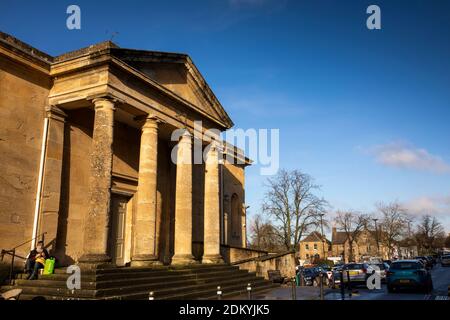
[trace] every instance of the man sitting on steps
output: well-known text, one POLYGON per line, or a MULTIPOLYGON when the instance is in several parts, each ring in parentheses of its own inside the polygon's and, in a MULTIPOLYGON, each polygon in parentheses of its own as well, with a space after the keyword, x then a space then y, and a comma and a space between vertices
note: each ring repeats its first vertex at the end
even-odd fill
POLYGON ((32 250, 31 251, 27 259, 25 268, 26 272, 30 275, 26 278, 29 280, 33 280, 37 278, 39 269, 43 269, 45 264, 45 260, 49 258, 49 256, 48 252, 44 247, 43 241, 39 241, 37 244, 36 248, 32 250))

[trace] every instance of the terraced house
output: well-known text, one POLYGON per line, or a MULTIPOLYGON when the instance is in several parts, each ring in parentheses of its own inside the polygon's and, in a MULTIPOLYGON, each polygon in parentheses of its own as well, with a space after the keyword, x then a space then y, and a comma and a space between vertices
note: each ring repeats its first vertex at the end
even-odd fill
POLYGON ((336 257, 341 257, 346 263, 351 262, 349 259, 351 255, 354 261, 358 262, 370 257, 379 257, 383 259, 388 259, 388 249, 381 241, 381 233, 377 234, 374 230, 364 229, 353 242, 352 249, 350 247, 346 232, 339 231, 334 226, 332 229, 332 255, 336 257), (349 254, 351 249, 353 253, 349 254))
MULTIPOLYGON (((233 123, 188 55, 183 54, 124 49, 109 41, 54 57, 38 50, 7 34, 0 34, 0 248, 9 249, 30 239, 45 235, 45 245, 61 267, 76 263, 87 268, 93 266, 138 266, 208 264, 218 264, 259 254, 246 249, 246 225, 244 171, 250 163, 241 150, 227 144, 221 153, 215 143, 219 137, 212 132, 220 132, 232 127, 233 123), (192 161, 171 161, 173 154, 179 159, 192 159, 196 148, 202 152, 209 144, 208 159, 215 159, 219 153, 225 158, 223 165, 217 161, 204 161, 197 165, 192 161), (202 132, 196 132, 195 121, 202 121, 202 132), (174 142, 173 131, 183 129, 174 142), (199 134, 203 139, 194 139, 199 134)), ((24 258, 37 239, 17 248, 16 254, 24 258)), ((16 258, 17 266, 23 265, 23 260, 16 258)))

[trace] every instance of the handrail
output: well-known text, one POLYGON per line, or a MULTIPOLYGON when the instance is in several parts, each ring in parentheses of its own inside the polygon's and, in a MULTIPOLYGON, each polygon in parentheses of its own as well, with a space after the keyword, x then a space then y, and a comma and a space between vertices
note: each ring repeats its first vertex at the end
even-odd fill
POLYGON ((293 250, 289 251, 287 251, 279 253, 268 254, 256 257, 240 260, 230 263, 232 265, 238 265, 254 261, 264 261, 280 257, 294 253, 296 252, 293 250))
POLYGON ((9 250, 11 250, 16 249, 36 239, 40 237, 41 235, 42 237, 42 241, 44 241, 44 235, 48 233, 46 232, 42 232, 44 233, 40 234, 33 238, 9 250))
POLYGON ((13 285, 14 279, 13 280, 14 266, 14 262, 16 257, 26 260, 27 258, 17 255, 16 254, 16 249, 36 239, 41 236, 42 236, 42 241, 44 241, 44 235, 48 233, 46 232, 43 233, 9 250, 6 250, 2 249, 1 252, 1 261, 3 261, 4 255, 8 254, 12 256, 11 260, 9 278, 10 284, 13 285))

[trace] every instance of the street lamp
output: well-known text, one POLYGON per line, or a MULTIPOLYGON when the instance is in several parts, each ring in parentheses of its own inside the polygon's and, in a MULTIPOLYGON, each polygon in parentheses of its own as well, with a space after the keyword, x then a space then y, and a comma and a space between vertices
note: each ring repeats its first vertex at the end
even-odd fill
POLYGON ((323 259, 325 259, 325 247, 324 240, 323 223, 323 216, 326 214, 322 213, 320 215, 321 222, 321 226, 322 240, 323 255, 323 259))
POLYGON ((379 257, 380 253, 379 243, 378 236, 378 230, 377 223, 378 219, 377 218, 373 218, 375 219, 371 219, 374 221, 375 225, 375 234, 377 249, 377 254, 379 257))

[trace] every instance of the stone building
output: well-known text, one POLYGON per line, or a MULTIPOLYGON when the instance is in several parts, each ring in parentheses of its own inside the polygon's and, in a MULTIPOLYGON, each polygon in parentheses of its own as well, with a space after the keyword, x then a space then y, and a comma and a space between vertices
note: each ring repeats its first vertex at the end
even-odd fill
MULTIPOLYGON (((377 236, 375 230, 364 229, 354 241, 353 244, 353 261, 358 262, 363 261, 367 258, 372 257, 379 257, 383 259, 388 259, 388 249, 381 241, 377 241, 377 236)), ((350 247, 348 241, 346 232, 337 231, 336 227, 332 227, 332 256, 336 257, 340 257, 347 263, 349 262, 350 252, 350 247)), ((381 239, 381 235, 378 239, 381 239)))
MULTIPOLYGON (((219 133, 232 127, 233 123, 188 55, 184 54, 124 49, 111 42, 105 42, 54 57, 40 51, 7 34, 0 34, 0 248, 8 249, 45 232, 45 244, 61 266, 76 262, 101 264, 112 262, 118 265, 135 265, 209 263, 221 262, 230 247, 246 248, 244 169, 250 162, 239 149, 227 144, 222 151, 217 141, 219 133), (202 152, 209 145, 206 162, 192 163, 194 150, 202 152), (173 133, 177 130, 182 133, 173 142, 173 133), (217 154, 227 156, 224 162, 219 161, 217 154), (203 122, 200 130, 195 126, 194 121, 203 122), (172 162, 172 154, 177 156, 178 162, 172 162)), ((17 249, 19 255, 28 254, 31 242, 17 249)))
POLYGON ((331 246, 331 242, 324 236, 322 236, 319 232, 315 231, 306 236, 303 240, 300 241, 299 259, 312 262, 316 259, 323 259, 328 257, 331 252, 332 247, 331 246))

